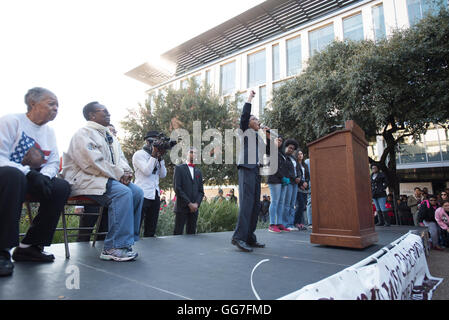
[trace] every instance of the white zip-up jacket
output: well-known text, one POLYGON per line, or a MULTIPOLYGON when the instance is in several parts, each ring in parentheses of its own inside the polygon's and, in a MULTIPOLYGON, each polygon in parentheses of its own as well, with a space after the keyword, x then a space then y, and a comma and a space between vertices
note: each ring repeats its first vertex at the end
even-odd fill
POLYGON ((63 154, 63 161, 61 174, 65 180, 69 182, 72 188, 71 196, 84 195, 103 195, 106 191, 106 185, 109 178, 119 181, 125 172, 133 172, 122 152, 120 145, 108 128, 91 121, 88 121, 86 126, 78 130, 72 138, 67 152, 63 154), (106 131, 113 139, 110 146, 107 140, 106 131))
POLYGON ((166 177, 167 173, 164 160, 159 161, 153 157, 147 152, 143 150, 138 150, 133 156, 132 161, 135 172, 135 184, 139 186, 144 192, 144 198, 151 200, 155 200, 155 193, 157 189, 159 195, 160 195, 159 180, 166 177))

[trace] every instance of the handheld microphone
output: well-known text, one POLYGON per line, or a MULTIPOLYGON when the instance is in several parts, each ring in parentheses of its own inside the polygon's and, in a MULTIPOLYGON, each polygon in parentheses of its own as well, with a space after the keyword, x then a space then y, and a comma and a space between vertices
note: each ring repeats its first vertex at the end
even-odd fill
MULTIPOLYGON (((268 131, 266 132, 271 134, 269 135, 275 139, 276 139, 280 136, 278 134, 273 131, 272 133, 271 130, 266 130, 268 131)), ((260 124, 260 128, 262 129, 267 128, 267 126, 263 124, 260 124)))

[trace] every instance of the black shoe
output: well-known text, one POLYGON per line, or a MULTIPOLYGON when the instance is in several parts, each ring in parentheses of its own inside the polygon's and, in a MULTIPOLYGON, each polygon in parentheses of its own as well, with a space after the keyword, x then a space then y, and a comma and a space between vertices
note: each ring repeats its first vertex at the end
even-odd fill
POLYGON ((241 250, 245 252, 251 252, 254 250, 246 244, 247 243, 241 240, 233 239, 232 239, 231 243, 236 246, 241 250))
POLYGON ((8 276, 12 275, 14 267, 14 265, 11 261, 10 253, 7 251, 0 250, 0 276, 8 276))
POLYGON ((55 258, 53 254, 51 254, 44 252, 42 247, 38 246, 33 246, 33 245, 27 248, 23 248, 17 247, 15 248, 12 256, 13 260, 18 262, 20 261, 43 262, 53 262, 55 258))
POLYGON ((249 243, 247 244, 251 247, 260 248, 264 248, 265 246, 265 244, 261 243, 260 243, 256 241, 257 242, 251 243, 249 243))

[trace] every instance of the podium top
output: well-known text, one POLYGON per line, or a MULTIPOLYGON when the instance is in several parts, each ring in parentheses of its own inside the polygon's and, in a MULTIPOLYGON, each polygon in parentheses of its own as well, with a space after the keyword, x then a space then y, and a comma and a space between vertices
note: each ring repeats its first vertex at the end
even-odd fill
POLYGON ((354 120, 349 120, 345 121, 345 129, 339 130, 331 133, 307 144, 307 148, 315 144, 331 137, 335 135, 340 134, 346 132, 350 132, 356 137, 362 141, 362 142, 368 146, 369 144, 366 139, 364 131, 358 126, 354 120))

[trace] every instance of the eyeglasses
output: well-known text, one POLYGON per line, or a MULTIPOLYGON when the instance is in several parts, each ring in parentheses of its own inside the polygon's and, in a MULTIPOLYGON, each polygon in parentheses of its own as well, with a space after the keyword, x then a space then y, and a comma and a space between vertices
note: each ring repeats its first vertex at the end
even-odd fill
POLYGON ((441 196, 447 196, 447 193, 441 193, 441 196))
POLYGON ((110 115, 107 109, 99 109, 95 111, 94 112, 94 113, 101 112, 102 112, 107 115, 110 115))

